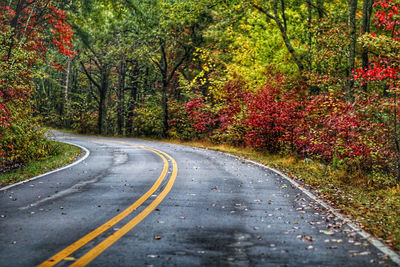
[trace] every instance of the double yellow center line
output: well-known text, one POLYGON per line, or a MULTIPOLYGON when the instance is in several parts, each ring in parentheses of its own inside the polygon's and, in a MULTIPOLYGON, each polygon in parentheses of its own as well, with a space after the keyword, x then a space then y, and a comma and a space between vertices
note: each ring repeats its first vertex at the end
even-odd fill
POLYGON ((178 169, 176 161, 171 156, 164 152, 152 148, 119 141, 115 141, 95 139, 95 140, 100 141, 112 142, 130 146, 134 146, 146 150, 150 151, 158 155, 163 161, 163 169, 159 177, 150 189, 134 203, 116 216, 61 251, 39 265, 37 267, 44 267, 53 266, 66 259, 70 255, 112 227, 134 211, 148 199, 159 187, 166 176, 167 176, 169 165, 167 158, 169 159, 172 165, 172 172, 168 182, 163 191, 142 211, 136 216, 117 231, 112 234, 93 248, 69 266, 85 266, 98 256, 119 239, 131 230, 153 211, 162 201, 170 191, 175 181, 177 175, 178 169))

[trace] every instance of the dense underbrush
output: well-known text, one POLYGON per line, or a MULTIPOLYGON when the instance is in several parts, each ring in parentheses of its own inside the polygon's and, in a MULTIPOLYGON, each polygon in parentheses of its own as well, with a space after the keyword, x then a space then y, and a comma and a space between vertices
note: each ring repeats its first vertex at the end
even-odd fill
POLYGON ((399 172, 399 153, 396 147, 396 140, 398 136, 396 125, 393 121, 395 115, 391 103, 392 99, 378 94, 361 94, 352 102, 345 100, 342 92, 322 92, 317 95, 308 95, 306 86, 286 80, 282 73, 276 73, 269 76, 269 81, 264 87, 254 91, 248 91, 242 81, 238 80, 228 82, 223 89, 223 98, 215 98, 214 102, 206 101, 203 96, 197 96, 185 104, 185 108, 174 109, 175 115, 170 133, 174 137, 182 140, 199 139, 207 139, 216 144, 224 143, 242 147, 248 147, 261 151, 279 154, 292 155, 302 159, 309 158, 336 169, 342 169, 350 173, 361 173, 369 178, 367 182, 369 185, 384 186, 392 186, 398 182, 399 172))

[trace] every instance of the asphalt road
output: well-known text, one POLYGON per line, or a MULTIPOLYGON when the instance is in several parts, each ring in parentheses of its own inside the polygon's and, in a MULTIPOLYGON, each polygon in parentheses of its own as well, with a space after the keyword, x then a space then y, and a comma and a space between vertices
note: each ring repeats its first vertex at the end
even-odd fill
POLYGON ((57 138, 86 147, 91 152, 87 159, 72 167, 8 189, 0 191, 0 266, 81 266, 87 264, 91 266, 380 266, 397 266, 394 262, 340 220, 277 174, 254 164, 217 152, 190 147, 131 139, 84 137, 58 134, 57 138))

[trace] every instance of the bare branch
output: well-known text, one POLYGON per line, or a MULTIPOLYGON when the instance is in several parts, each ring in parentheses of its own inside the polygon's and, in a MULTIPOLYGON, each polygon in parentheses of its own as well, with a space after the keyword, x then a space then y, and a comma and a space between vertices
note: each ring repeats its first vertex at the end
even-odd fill
POLYGON ((101 90, 101 86, 96 82, 88 72, 82 61, 80 61, 80 63, 85 74, 92 83, 100 90, 101 90))

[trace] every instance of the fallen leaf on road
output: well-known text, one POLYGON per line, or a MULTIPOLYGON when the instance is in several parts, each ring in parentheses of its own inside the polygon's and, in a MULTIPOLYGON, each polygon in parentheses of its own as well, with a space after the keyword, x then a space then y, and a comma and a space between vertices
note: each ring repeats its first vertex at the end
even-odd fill
POLYGON ((154 239, 157 240, 161 240, 161 236, 154 236, 154 239))
POLYGON ((364 256, 369 255, 372 253, 368 251, 363 251, 365 252, 361 252, 355 255, 361 256, 364 256))
POLYGON ((323 234, 331 236, 335 234, 334 233, 333 231, 321 230, 320 229, 320 233, 324 233, 323 234))

